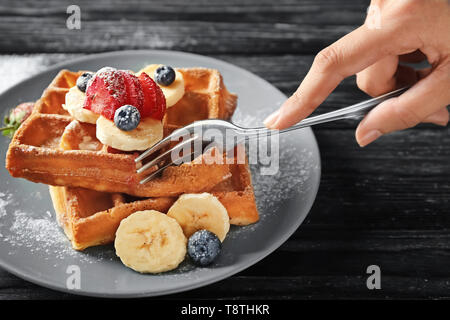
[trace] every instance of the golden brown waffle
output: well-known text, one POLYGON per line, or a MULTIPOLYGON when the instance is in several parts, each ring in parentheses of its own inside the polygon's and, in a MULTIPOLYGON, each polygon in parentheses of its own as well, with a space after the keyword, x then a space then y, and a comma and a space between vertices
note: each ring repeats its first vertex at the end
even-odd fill
MULTIPOLYGON (((119 192, 142 197, 174 196, 184 193, 195 193, 209 190, 229 175, 228 167, 220 164, 190 163, 166 169, 161 176, 145 184, 139 184, 141 177, 135 171, 135 159, 139 153, 100 153, 94 150, 81 150, 77 148, 70 150, 59 150, 58 145, 64 130, 72 120, 62 107, 69 89, 76 84, 76 79, 82 73, 62 70, 56 77, 37 102, 33 113, 21 126, 14 136, 7 153, 6 166, 12 176, 25 178, 31 181, 57 186, 81 187, 98 191, 119 192)), ((186 112, 186 117, 174 116, 174 111, 169 111, 163 120, 166 133, 184 124, 187 118, 194 121, 198 116, 192 117, 192 113, 201 117, 230 117, 236 106, 236 96, 228 92, 219 73, 214 70, 199 68, 181 69, 185 77, 186 95, 172 108, 177 113, 186 112)))
MULTIPOLYGON (((58 220, 71 242, 74 249, 82 250, 88 247, 108 243, 114 240, 116 231, 121 221, 133 213, 142 210, 155 210, 166 213, 176 199, 175 197, 163 197, 142 199, 118 193, 109 193, 74 187, 59 187, 49 186, 50 192, 53 204, 58 220)), ((210 192, 217 197, 227 210, 231 224, 240 225, 246 225, 256 222, 259 218, 254 196, 250 173, 247 164, 232 164, 230 170, 233 175, 215 187, 210 192)))
POLYGON ((231 177, 215 186, 210 192, 217 197, 227 210, 230 220, 230 224, 237 225, 248 225, 257 222, 259 218, 258 212, 255 201, 254 191, 251 179, 248 163, 240 164, 235 163, 230 165, 231 177))
MULTIPOLYGON (((112 242, 121 220, 138 211, 147 210, 155 210, 166 213, 176 199, 175 197, 163 197, 142 199, 118 193, 109 193, 74 187, 59 187, 49 186, 50 192, 54 208, 59 222, 62 226, 74 249, 82 250, 88 247, 112 242)), ((259 218, 254 196, 250 173, 247 164, 230 164, 230 170, 232 175, 227 179, 213 188, 210 192, 217 197, 227 210, 231 224, 240 225, 246 225, 256 222, 259 218)))
POLYGON ((225 86, 222 77, 218 71, 213 69, 199 68, 183 68, 178 69, 183 75, 185 83, 185 94, 181 100, 175 105, 167 109, 164 121, 165 127, 181 127, 198 120, 210 119, 214 118, 221 119, 229 119, 233 114, 237 105, 237 96, 229 92, 225 86))
POLYGON ((155 210, 166 213, 176 198, 165 197, 142 199, 134 198, 123 194, 100 192, 82 188, 49 186, 50 193, 57 217, 58 221, 63 228, 65 233, 70 240, 74 249, 82 250, 88 247, 112 242, 114 240, 116 231, 121 221, 134 212, 145 210, 155 210))
MULTIPOLYGON (((165 213, 176 199, 175 197, 139 198, 119 193, 102 192, 76 187, 58 187, 50 186, 50 192, 55 210, 59 221, 75 249, 80 250, 91 246, 108 243, 114 240, 116 230, 122 219, 137 211, 153 209, 165 213)), ((61 97, 61 93, 65 94, 69 88, 75 84, 77 78, 82 72, 75 73, 66 71, 61 73, 52 83, 56 90, 47 89, 44 94, 49 99, 40 99, 35 106, 34 115, 41 114, 36 118, 46 124, 45 120, 53 119, 51 127, 40 126, 32 138, 35 144, 39 144, 49 149, 56 149, 60 148, 66 151, 87 151, 105 154, 110 151, 95 138, 95 125, 80 122, 71 119, 61 106, 65 102, 61 97)), ((229 118, 233 113, 236 103, 236 97, 227 92, 220 94, 220 86, 213 87, 208 80, 208 69, 181 69, 187 83, 185 98, 169 110, 177 110, 177 113, 168 113, 164 120, 166 134, 182 125, 187 124, 188 117, 181 117, 183 110, 192 113, 197 114, 197 118, 188 118, 192 121, 208 117, 229 118), (196 94, 200 97, 202 91, 215 92, 214 97, 217 101, 213 103, 201 113, 196 113, 190 104, 201 98, 194 98, 196 94), (190 84, 197 81, 196 87, 190 84)), ((211 191, 222 203, 226 208, 230 217, 230 224, 245 225, 257 222, 258 217, 249 170, 247 164, 230 164, 227 173, 228 177, 214 187, 211 191)), ((208 171, 203 177, 210 179, 212 174, 217 174, 208 171)), ((214 69, 215 77, 221 77, 214 69)))

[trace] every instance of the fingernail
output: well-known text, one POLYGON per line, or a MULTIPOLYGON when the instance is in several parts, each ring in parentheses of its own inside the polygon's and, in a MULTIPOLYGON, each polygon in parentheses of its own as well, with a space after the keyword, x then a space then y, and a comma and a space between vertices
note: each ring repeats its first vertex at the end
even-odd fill
POLYGON ((364 147, 371 143, 383 135, 382 134, 379 130, 371 130, 360 138, 359 140, 358 138, 358 144, 361 146, 359 147, 364 147))
POLYGON ((278 110, 276 111, 267 117, 264 121, 264 125, 269 128, 277 121, 280 111, 281 110, 278 110))

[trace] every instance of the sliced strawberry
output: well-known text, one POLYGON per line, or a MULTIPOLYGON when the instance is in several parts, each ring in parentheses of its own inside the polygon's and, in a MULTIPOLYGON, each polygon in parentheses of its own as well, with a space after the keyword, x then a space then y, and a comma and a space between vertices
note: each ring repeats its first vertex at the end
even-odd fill
POLYGON ((166 107, 165 98, 162 91, 156 83, 145 73, 141 73, 139 76, 139 80, 141 84, 144 95, 144 105, 143 109, 141 113, 141 117, 151 117, 160 120, 162 119, 165 113, 166 107))
POLYGON ((141 115, 142 118, 149 117, 156 109, 156 83, 145 73, 141 73, 138 78, 141 84, 144 96, 144 106, 141 115))
POLYGON ((144 96, 141 84, 138 78, 132 74, 126 71, 119 71, 123 73, 126 91, 127 93, 127 97, 126 99, 127 103, 137 108, 140 112, 142 114, 143 107, 144 103, 144 96))
POLYGON ((115 112, 117 109, 126 103, 127 95, 125 88, 125 81, 123 73, 119 72, 116 70, 107 70, 94 76, 92 82, 86 90, 86 98, 83 107, 95 113, 100 114, 109 119, 113 120, 115 112))
POLYGON ((157 84, 156 87, 156 92, 158 111, 152 117, 156 119, 162 120, 166 111, 166 100, 163 92, 159 86, 157 84))
POLYGON ((86 98, 84 104, 84 108, 102 115, 108 119, 113 120, 115 111, 123 105, 128 104, 135 106, 141 112, 141 118, 150 117, 161 120, 166 112, 166 103, 164 95, 162 91, 156 83, 144 72, 138 77, 126 71, 117 70, 110 68, 106 68, 96 74, 92 80, 86 91, 86 98))
POLYGON ((120 107, 117 100, 113 97, 107 89, 102 78, 96 76, 88 88, 86 92, 86 96, 84 104, 84 108, 88 109, 95 113, 100 114, 104 116, 109 119, 112 119, 116 109, 120 107))

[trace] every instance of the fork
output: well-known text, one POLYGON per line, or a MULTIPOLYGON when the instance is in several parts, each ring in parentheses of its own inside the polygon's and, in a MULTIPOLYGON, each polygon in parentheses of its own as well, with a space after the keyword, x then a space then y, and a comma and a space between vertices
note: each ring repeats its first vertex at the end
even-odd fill
MULTIPOLYGON (((229 129, 237 138, 232 145, 227 145, 227 147, 233 147, 243 141, 255 138, 266 137, 275 133, 283 133, 319 124, 345 119, 360 119, 376 106, 386 100, 400 95, 406 91, 409 87, 404 87, 377 97, 338 110, 307 118, 288 128, 281 130, 272 130, 264 127, 250 128, 244 128, 227 121, 219 119, 209 119, 196 121, 182 128, 177 129, 171 134, 158 142, 135 159, 137 171, 136 172, 140 174, 166 160, 174 152, 178 153, 186 147, 196 143, 201 143, 210 142, 212 138, 208 138, 197 132, 212 132, 208 130, 215 130, 220 133, 222 137, 226 136, 229 129), (147 158, 151 155, 169 145, 171 141, 175 141, 188 133, 189 138, 179 143, 171 149, 164 151, 155 158, 142 166, 141 161, 147 158)), ((174 164, 173 160, 165 163, 155 171, 140 181, 142 185, 155 177, 166 168, 174 164)), ((186 160, 190 159, 194 152, 191 152, 178 160, 186 160)))

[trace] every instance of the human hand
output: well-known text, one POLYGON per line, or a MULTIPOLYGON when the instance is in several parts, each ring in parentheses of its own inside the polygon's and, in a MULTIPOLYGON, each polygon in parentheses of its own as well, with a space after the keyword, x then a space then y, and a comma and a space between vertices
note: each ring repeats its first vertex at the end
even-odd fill
POLYGON ((371 5, 378 9, 370 11, 363 25, 323 50, 316 56, 310 70, 294 94, 282 105, 280 109, 268 117, 264 122, 267 127, 273 129, 282 129, 291 126, 311 114, 337 86, 346 77, 357 74, 357 86, 371 96, 377 96, 406 85, 413 86, 400 96, 383 102, 371 111, 360 123, 356 131, 356 139, 360 146, 365 146, 384 134, 412 127, 422 122, 428 122, 445 126, 450 121, 447 106, 450 102, 450 0, 372 0, 371 5), (432 67, 420 70, 415 70, 408 66, 400 65, 398 61, 419 62, 426 59, 432 67), (375 28, 367 21, 373 21, 371 14, 380 14, 379 28, 375 28))

